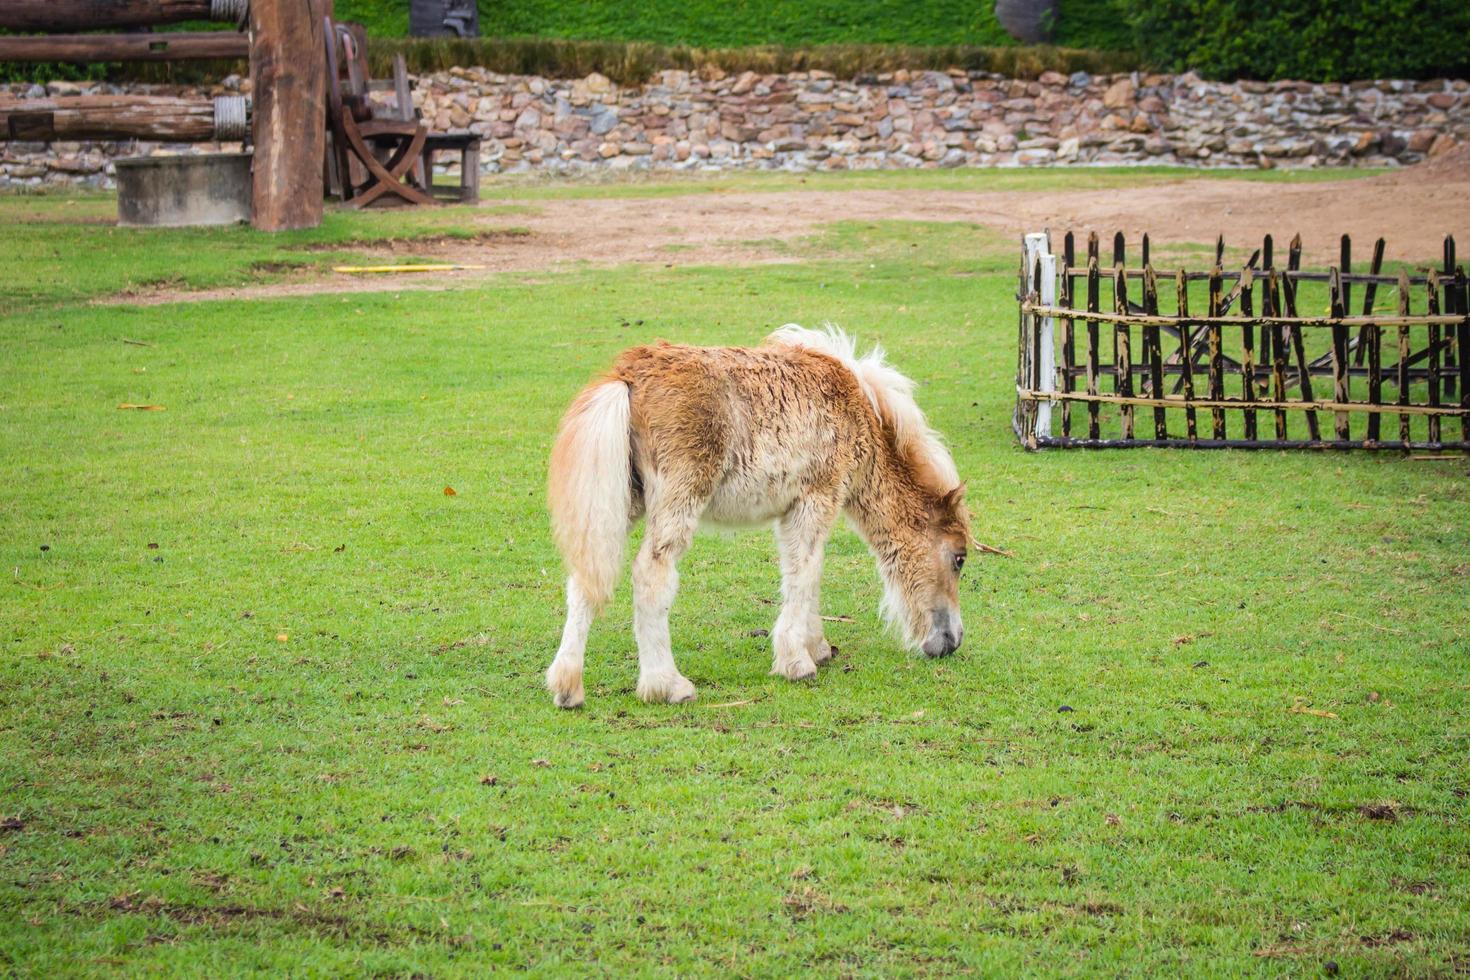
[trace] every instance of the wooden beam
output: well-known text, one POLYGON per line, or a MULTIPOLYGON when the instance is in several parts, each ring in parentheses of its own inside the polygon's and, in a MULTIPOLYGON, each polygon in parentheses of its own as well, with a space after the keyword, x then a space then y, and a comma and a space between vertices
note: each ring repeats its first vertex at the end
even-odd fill
POLYGON ((211 0, 6 0, 0 3, 0 30, 58 32, 147 26, 210 18, 211 0))
POLYGON ((259 229, 273 231, 317 226, 321 221, 323 206, 322 168, 325 148, 325 68, 324 27, 318 8, 309 0, 252 0, 249 13, 251 41, 250 62, 254 104, 252 129, 254 142, 252 224, 259 229))
POLYGON ((188 142, 206 142, 215 139, 215 109, 212 100, 160 97, 107 95, 103 96, 60 96, 42 99, 22 99, 0 96, 0 139, 39 141, 83 139, 131 139, 188 142))
POLYGON ((28 36, 24 35, 0 36, 0 62, 97 62, 140 61, 155 62, 197 59, 244 59, 248 57, 249 43, 245 34, 228 31, 209 32, 143 33, 115 35, 73 34, 28 36))

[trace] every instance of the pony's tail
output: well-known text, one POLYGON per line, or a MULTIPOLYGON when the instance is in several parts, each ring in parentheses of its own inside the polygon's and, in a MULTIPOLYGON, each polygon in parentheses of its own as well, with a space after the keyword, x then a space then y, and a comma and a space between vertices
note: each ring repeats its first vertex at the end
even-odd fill
POLYGON ((632 493, 630 411, 630 392, 626 383, 614 379, 591 384, 579 394, 563 418, 551 455, 548 496, 554 538, 573 583, 593 614, 602 608, 611 597, 620 574, 631 515, 632 493))

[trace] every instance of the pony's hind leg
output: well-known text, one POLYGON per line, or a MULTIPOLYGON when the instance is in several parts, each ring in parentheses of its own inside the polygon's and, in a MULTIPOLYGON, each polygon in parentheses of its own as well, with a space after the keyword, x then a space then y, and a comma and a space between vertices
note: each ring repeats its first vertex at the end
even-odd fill
POLYGON ((831 659, 831 649, 825 640, 819 612, 820 582, 825 544, 836 514, 835 502, 804 497, 778 523, 777 533, 782 573, 783 607, 772 632, 774 659, 771 673, 793 680, 804 680, 815 676, 817 665, 831 659))
POLYGON ((547 672, 546 681, 557 707, 566 708, 579 708, 584 701, 583 671, 585 650, 589 631, 595 612, 574 575, 567 580, 567 616, 559 649, 547 672))
POLYGON ((644 541, 633 564, 634 624, 639 653, 639 677, 636 690, 639 697, 646 702, 678 703, 693 700, 696 693, 694 685, 678 671, 672 654, 668 620, 678 581, 676 563, 689 546, 698 524, 698 511, 690 506, 671 507, 654 502, 649 505, 644 541))

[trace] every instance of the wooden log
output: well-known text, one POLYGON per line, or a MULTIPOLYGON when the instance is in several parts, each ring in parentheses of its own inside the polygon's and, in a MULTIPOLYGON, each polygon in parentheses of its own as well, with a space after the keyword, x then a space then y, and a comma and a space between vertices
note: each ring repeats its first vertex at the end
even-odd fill
MULTIPOLYGON (((1334 400, 1340 403, 1350 402, 1350 379, 1348 373, 1348 329, 1340 323, 1332 325, 1331 353, 1334 381, 1334 400)), ((1341 321, 1345 316, 1342 286, 1336 268, 1329 268, 1329 300, 1332 319, 1341 321)), ((1335 434, 1339 440, 1350 440, 1350 422, 1347 412, 1338 411, 1334 416, 1335 434)))
POLYGON ((62 32, 141 27, 186 21, 211 19, 211 0, 7 0, 0 4, 0 29, 8 31, 62 32))
MULTIPOLYGON (((1145 354, 1149 369, 1149 395, 1160 396, 1163 390, 1164 379, 1159 326, 1145 326, 1143 331, 1145 354)), ((1145 313, 1158 315, 1157 282, 1153 267, 1146 264, 1145 269, 1147 274, 1144 281, 1144 295, 1143 304, 1145 313)), ((1167 438, 1166 413, 1162 407, 1156 407, 1153 413, 1156 438, 1167 438)), ((1145 236, 1145 250, 1147 246, 1147 236, 1145 236)))
MULTIPOLYGON (((1240 367, 1242 379, 1242 399, 1248 404, 1256 401, 1254 334, 1255 328, 1251 322, 1242 326, 1242 357, 1240 367)), ((1250 318, 1253 314, 1253 274, 1248 266, 1239 281, 1241 289, 1239 297, 1242 317, 1250 318)), ((1247 408, 1244 412, 1244 439, 1255 440, 1258 436, 1256 411, 1247 408)))
MULTIPOLYGON (((1115 392, 1125 397, 1133 396, 1131 353, 1131 327, 1126 324, 1115 324, 1114 335, 1114 346, 1116 373, 1114 377, 1115 392)), ((1126 278, 1121 275, 1122 265, 1117 265, 1114 272, 1114 299, 1116 308, 1122 313, 1128 309, 1126 278)), ((1130 404, 1124 403, 1122 410, 1122 434, 1124 439, 1132 439, 1134 434, 1134 410, 1130 404)), ((1121 240, 1121 233, 1115 243, 1115 256, 1118 250, 1116 246, 1121 240)))
MULTIPOLYGON (((1063 330, 1062 357, 1064 368, 1062 383, 1064 392, 1072 392, 1075 387, 1075 379, 1073 373, 1075 362, 1075 320, 1069 317, 1062 320, 1063 330)), ((1074 306, 1074 277, 1065 273, 1061 278, 1061 304, 1067 307, 1074 306)), ((1075 260, 1075 241, 1073 233, 1069 231, 1064 238, 1064 265, 1069 267, 1073 265, 1075 260)), ((1069 437, 1071 433, 1071 402, 1062 402, 1062 429, 1064 437, 1069 437)))
MULTIPOLYGON (((1094 318, 1087 321, 1088 339, 1087 362, 1087 392, 1093 396, 1099 393, 1100 342, 1098 321, 1094 318)), ((1098 313, 1100 304, 1100 274, 1097 255, 1097 241, 1095 233, 1090 239, 1087 286, 1087 310, 1093 314, 1098 313)), ((1100 438, 1099 409, 1097 403, 1089 403, 1089 438, 1100 438)))
POLYGON ((251 0, 250 9, 252 91, 255 100, 252 131, 254 145, 252 223, 258 229, 271 231, 311 227, 320 224, 323 206, 322 165, 325 148, 325 57, 323 23, 319 9, 306 0, 251 0))
POLYGON ((40 99, 22 99, 0 96, 0 139, 39 141, 86 139, 133 139, 174 142, 212 141, 215 137, 215 111, 213 102, 206 99, 120 95, 95 95, 91 96, 62 96, 40 99))
MULTIPOLYGON (((1410 356, 1410 346, 1409 329, 1407 323, 1400 323, 1398 331, 1399 358, 1397 368, 1397 403, 1401 408, 1409 405, 1409 381, 1408 372, 1410 356)), ((1401 318, 1408 318, 1410 310, 1410 289, 1407 273, 1401 270, 1398 288, 1398 311, 1401 318)), ((1410 441, 1410 414, 1406 411, 1401 411, 1399 418, 1400 441, 1406 444, 1410 441)))
POLYGON ((197 59, 244 59, 248 57, 248 38, 243 34, 226 31, 180 32, 103 35, 82 34, 27 36, 0 36, 0 61, 27 62, 158 62, 197 59))
MULTIPOLYGON (((1190 330, 1189 325, 1188 279, 1185 270, 1181 269, 1176 276, 1177 311, 1181 322, 1179 336, 1180 351, 1179 356, 1183 395, 1186 403, 1193 403, 1195 395, 1194 389, 1190 330)), ((1192 444, 1197 438, 1197 418, 1195 408, 1190 404, 1186 411, 1187 436, 1192 444)))
MULTIPOLYGON (((1217 401, 1224 400, 1224 390, 1221 342, 1221 328, 1217 323, 1207 326, 1207 337, 1209 352, 1209 399, 1217 401)), ((1208 307, 1211 318, 1218 316, 1221 303, 1222 281, 1219 275, 1221 268, 1217 265, 1209 282, 1209 294, 1208 307)), ((1218 407, 1212 407, 1212 437, 1216 439, 1226 439, 1225 413, 1218 407)), ((1223 238, 1217 245, 1217 255, 1223 251, 1223 238)))
MULTIPOLYGON (((1431 407, 1439 407, 1441 403, 1440 368, 1440 327, 1431 323, 1428 329, 1428 402, 1431 407)), ((1438 275, 1432 269, 1429 274, 1430 281, 1427 287, 1427 314, 1432 316, 1438 313, 1440 304, 1438 275)), ((1432 444, 1440 441, 1440 424, 1438 416, 1430 416, 1428 423, 1428 439, 1432 444)))
MULTIPOLYGON (((1296 325, 1282 326, 1288 333, 1298 367, 1298 383, 1303 399, 1309 403, 1314 399, 1311 383, 1310 365, 1306 357, 1301 329, 1296 325)), ((1301 238, 1297 233, 1289 243, 1287 276, 1283 278, 1283 290, 1285 302, 1285 313, 1288 318, 1295 318, 1297 313, 1296 298, 1297 294, 1296 283, 1289 278, 1290 274, 1299 270, 1302 252, 1301 238)), ((1310 438, 1315 441, 1321 438, 1316 412, 1308 412, 1307 417, 1310 438)))

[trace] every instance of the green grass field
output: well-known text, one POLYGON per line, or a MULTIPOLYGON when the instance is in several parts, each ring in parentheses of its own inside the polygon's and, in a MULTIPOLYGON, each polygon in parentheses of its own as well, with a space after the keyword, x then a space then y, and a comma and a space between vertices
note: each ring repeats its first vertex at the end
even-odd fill
POLYGON ((125 232, 105 226, 106 199, 0 198, 0 559, 0 975, 343 974, 454 976, 521 968, 546 974, 1191 975, 1446 975, 1470 969, 1470 616, 1470 465, 1389 455, 1137 451, 1024 454, 1010 432, 1016 334, 1013 242, 968 224, 840 225, 780 266, 587 270, 496 278, 466 289, 129 307, 89 303, 162 277, 184 287, 259 281, 389 235, 475 234, 515 226, 517 211, 444 209, 419 217, 333 214, 320 232, 269 239, 246 230, 125 232), (955 451, 981 539, 1015 554, 973 560, 962 583, 967 644, 936 663, 902 653, 880 630, 874 564, 849 530, 828 547, 823 608, 840 657, 809 685, 767 677, 779 579, 769 533, 702 535, 686 558, 672 624, 679 666, 701 692, 687 707, 637 702, 627 583, 591 638, 586 709, 558 713, 540 685, 561 629, 560 569, 546 529, 542 478, 554 425, 570 396, 622 348, 655 338, 748 345, 786 321, 833 321, 888 348, 955 451))

